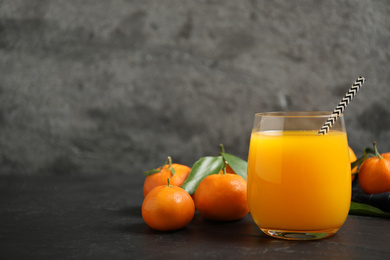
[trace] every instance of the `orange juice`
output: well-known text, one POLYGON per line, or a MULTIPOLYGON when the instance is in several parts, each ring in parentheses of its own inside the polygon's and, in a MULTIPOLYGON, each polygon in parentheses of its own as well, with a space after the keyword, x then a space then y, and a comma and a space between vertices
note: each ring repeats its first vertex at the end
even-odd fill
POLYGON ((327 134, 319 136, 316 131, 253 131, 251 137, 248 161, 248 201, 251 214, 255 222, 262 230, 307 231, 317 231, 315 232, 334 230, 335 233, 344 223, 348 214, 351 196, 351 175, 348 146, 346 133, 341 131, 331 131, 327 134))

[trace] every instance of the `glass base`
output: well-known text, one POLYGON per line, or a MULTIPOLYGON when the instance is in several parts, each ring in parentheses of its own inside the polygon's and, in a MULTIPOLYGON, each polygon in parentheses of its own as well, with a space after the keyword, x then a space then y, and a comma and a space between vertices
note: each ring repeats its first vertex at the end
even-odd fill
POLYGON ((266 229, 260 228, 264 233, 272 237, 281 239, 290 240, 316 240, 326 238, 336 233, 339 229, 340 228, 326 230, 312 231, 302 231, 288 230, 284 230, 266 229))

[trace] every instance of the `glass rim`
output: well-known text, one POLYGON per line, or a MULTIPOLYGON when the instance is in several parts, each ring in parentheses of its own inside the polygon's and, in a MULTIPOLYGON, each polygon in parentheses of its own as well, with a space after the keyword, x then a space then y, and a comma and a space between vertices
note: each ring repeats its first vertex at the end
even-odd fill
MULTIPOLYGON (((333 113, 330 111, 272 111, 270 112, 266 112, 254 113, 255 117, 291 117, 289 118, 296 117, 322 117, 327 118, 333 113)), ((343 113, 338 116, 343 116, 343 113)))

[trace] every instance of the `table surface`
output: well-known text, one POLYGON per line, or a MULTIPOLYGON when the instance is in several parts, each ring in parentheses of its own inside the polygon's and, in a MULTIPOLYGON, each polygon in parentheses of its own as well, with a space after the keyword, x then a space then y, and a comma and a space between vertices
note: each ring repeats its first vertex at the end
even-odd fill
POLYGON ((172 232, 161 232, 150 229, 144 222, 141 215, 143 175, 55 176, 0 176, 0 259, 145 259, 166 259, 170 258, 201 259, 250 259, 254 258, 269 259, 284 257, 291 259, 390 259, 390 219, 350 215, 342 228, 334 235, 326 239, 308 242, 279 240, 269 237, 261 232, 254 223, 250 215, 239 221, 229 222, 214 222, 205 220, 197 213, 191 223, 184 229, 172 232))

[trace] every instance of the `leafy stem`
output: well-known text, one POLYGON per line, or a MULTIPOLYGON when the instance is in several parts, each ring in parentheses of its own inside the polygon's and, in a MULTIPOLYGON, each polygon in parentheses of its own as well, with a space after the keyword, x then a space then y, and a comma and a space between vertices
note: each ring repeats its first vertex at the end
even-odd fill
MULTIPOLYGON (((364 161, 370 157, 375 156, 375 150, 373 150, 372 148, 367 147, 364 151, 362 156, 357 159, 357 160, 352 163, 351 164, 351 169, 355 168, 357 166, 361 165, 364 161)), ((354 173, 351 175, 355 175, 358 173, 354 173)), ((375 149, 375 145, 374 148, 375 149)))
POLYGON ((361 165, 368 157, 367 154, 363 154, 362 156, 352 163, 351 164, 351 169, 353 169, 357 166, 361 165))
POLYGON ((242 177, 246 180, 247 164, 247 162, 231 154, 225 152, 225 148, 224 148, 223 144, 220 144, 221 151, 219 155, 222 157, 222 163, 225 163, 229 165, 229 166, 234 172, 242 177))
POLYGON ((175 175, 175 170, 172 166, 172 159, 169 155, 167 158, 167 160, 165 164, 166 166, 168 163, 168 169, 171 171, 172 175, 175 175))
POLYGON ((158 173, 166 166, 164 165, 169 165, 166 167, 171 171, 172 175, 175 175, 175 170, 172 166, 172 159, 169 155, 163 166, 143 172, 143 175, 147 176, 150 175, 157 173, 158 173))

